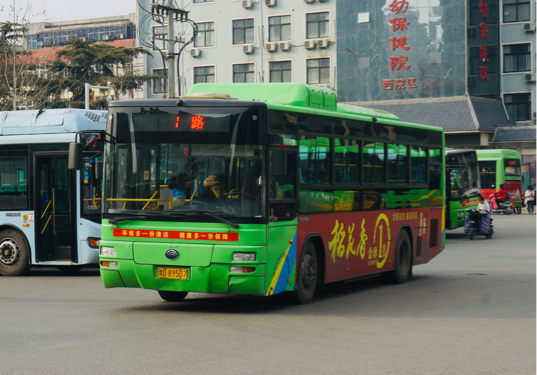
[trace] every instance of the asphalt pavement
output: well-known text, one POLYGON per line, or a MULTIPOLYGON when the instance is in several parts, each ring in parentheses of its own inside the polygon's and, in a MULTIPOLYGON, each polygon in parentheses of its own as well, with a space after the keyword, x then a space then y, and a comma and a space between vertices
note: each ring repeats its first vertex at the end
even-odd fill
POLYGON ((0 276, 0 374, 329 374, 536 374, 536 221, 534 215, 494 216, 495 233, 492 239, 478 237, 471 242, 461 229, 448 232, 446 250, 428 264, 414 267, 414 276, 404 285, 386 285, 375 279, 336 285, 317 295, 309 305, 293 306, 283 297, 259 298, 243 296, 190 294, 183 303, 163 302, 155 291, 135 289, 103 289, 97 269, 85 269, 74 275, 66 275, 55 269, 33 269, 28 276, 11 278, 0 276))

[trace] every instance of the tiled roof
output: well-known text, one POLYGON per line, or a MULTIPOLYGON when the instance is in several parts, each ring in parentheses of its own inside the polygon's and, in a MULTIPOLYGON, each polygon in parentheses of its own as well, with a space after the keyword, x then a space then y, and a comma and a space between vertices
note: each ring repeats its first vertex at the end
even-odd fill
POLYGON ((491 138, 490 142, 494 143, 513 142, 536 142, 536 126, 512 126, 508 127, 497 127, 494 134, 491 138))
POLYGON ((455 97, 431 99, 415 99, 400 101, 392 100, 388 101, 364 102, 359 102, 345 103, 365 107, 385 110, 394 114, 403 121, 442 127, 447 132, 453 132, 494 131, 496 127, 515 125, 514 121, 507 118, 501 101, 482 98, 461 96, 462 97, 455 97))

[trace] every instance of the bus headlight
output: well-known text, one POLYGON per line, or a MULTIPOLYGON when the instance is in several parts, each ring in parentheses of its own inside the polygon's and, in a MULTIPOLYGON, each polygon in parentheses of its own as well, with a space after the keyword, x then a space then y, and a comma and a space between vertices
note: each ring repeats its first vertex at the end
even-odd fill
POLYGON ((99 248, 99 246, 100 238, 90 237, 88 237, 88 245, 92 248, 99 248))
POLYGON ((116 252, 115 248, 111 247, 106 247, 102 246, 100 250, 100 254, 104 256, 116 256, 116 252))
POLYGON ((256 259, 256 253, 233 253, 232 259, 234 260, 232 261, 255 261, 256 259))

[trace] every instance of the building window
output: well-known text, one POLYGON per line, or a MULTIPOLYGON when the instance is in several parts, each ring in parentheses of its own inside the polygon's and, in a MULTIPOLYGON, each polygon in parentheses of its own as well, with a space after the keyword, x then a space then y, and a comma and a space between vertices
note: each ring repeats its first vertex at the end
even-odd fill
POLYGON ((254 43, 254 18, 250 19, 234 20, 233 22, 233 44, 247 44, 254 43))
POLYGON ((530 8, 530 1, 526 0, 503 0, 503 23, 518 22, 529 21, 531 13, 530 8))
POLYGON ((249 64, 239 64, 233 65, 233 83, 255 83, 255 76, 254 63, 249 64))
POLYGON ((530 44, 517 44, 515 45, 507 45, 503 46, 504 58, 504 73, 515 72, 522 72, 531 70, 531 65, 530 44))
POLYGON ((194 42, 194 47, 207 47, 215 45, 214 40, 214 22, 206 22, 197 24, 198 28, 198 32, 194 42))
POLYGON ((311 59, 307 60, 307 84, 330 84, 330 58, 322 58, 320 59, 311 59))
POLYGON ((269 42, 291 40, 291 16, 279 16, 275 17, 269 17, 269 42))
POLYGON ((323 12, 321 13, 312 13, 306 15, 307 31, 307 39, 314 39, 328 37, 329 27, 329 12, 323 12))
POLYGON ((207 66, 205 67, 195 67, 194 70, 194 82, 195 84, 200 83, 214 83, 215 81, 215 66, 207 66))
POLYGON ((292 82, 292 74, 291 69, 292 71, 291 61, 280 61, 278 62, 270 62, 270 82, 273 83, 292 82))
POLYGON ((512 120, 517 121, 531 121, 531 93, 521 93, 519 94, 504 94, 504 100, 505 106, 509 115, 512 120))
POLYGON ((153 27, 153 36, 152 38, 153 42, 153 46, 152 48, 154 51, 159 50, 167 50, 168 46, 167 40, 168 38, 167 30, 167 26, 156 26, 158 27, 153 27))
POLYGON ((153 78, 153 94, 163 94, 167 92, 168 70, 166 69, 157 69, 153 70, 153 75, 158 77, 153 78))

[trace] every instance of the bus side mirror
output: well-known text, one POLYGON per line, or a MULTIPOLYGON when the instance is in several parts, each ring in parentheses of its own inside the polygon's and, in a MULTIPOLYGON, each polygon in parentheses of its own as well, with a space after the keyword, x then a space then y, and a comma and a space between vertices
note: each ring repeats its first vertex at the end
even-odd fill
POLYGON ((271 176, 287 176, 287 150, 283 149, 273 149, 271 155, 271 176))
POLYGON ((96 160, 94 164, 95 174, 95 179, 97 180, 101 180, 103 175, 103 161, 99 160, 97 162, 96 160))
POLYGON ((81 170, 82 168, 82 156, 83 148, 84 146, 80 143, 70 143, 69 148, 68 169, 71 170, 81 170))

